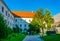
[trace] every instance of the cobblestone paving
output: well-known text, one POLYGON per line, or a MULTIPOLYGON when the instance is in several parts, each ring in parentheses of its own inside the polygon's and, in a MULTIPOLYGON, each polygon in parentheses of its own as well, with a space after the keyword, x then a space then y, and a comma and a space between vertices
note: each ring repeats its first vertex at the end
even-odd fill
POLYGON ((40 37, 40 35, 27 35, 23 41, 43 41, 40 37))

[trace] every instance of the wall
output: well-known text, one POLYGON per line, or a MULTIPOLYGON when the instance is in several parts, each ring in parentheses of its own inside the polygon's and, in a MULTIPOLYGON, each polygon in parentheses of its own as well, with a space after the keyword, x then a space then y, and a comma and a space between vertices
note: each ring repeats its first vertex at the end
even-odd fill
POLYGON ((29 24, 32 20, 32 18, 23 18, 15 17, 15 24, 19 26, 20 29, 21 27, 22 31, 23 32, 26 30, 24 29, 29 29, 29 24))
POLYGON ((60 22, 60 13, 56 15, 52 18, 54 18, 54 22, 60 22))
POLYGON ((14 27, 14 17, 5 5, 1 0, 0 2, 0 12, 5 20, 8 26, 12 27, 10 28, 14 27), (3 13, 2 10, 2 6, 3 8, 3 13))

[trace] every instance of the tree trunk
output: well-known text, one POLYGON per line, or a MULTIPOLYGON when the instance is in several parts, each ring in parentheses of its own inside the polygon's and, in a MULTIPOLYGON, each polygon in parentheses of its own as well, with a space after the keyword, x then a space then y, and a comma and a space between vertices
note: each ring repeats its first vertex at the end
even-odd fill
POLYGON ((42 27, 42 38, 44 35, 44 29, 42 27))

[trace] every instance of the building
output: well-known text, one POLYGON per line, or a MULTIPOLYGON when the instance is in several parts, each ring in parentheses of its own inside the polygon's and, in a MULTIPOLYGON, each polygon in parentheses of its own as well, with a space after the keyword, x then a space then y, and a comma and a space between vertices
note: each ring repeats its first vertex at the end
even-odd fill
POLYGON ((12 11, 13 14, 15 18, 15 25, 19 25, 17 26, 22 29, 22 32, 25 32, 28 28, 29 30, 29 24, 32 20, 32 19, 35 14, 35 12, 24 12, 16 11, 12 11))
POLYGON ((60 33, 60 13, 58 14, 54 16, 53 15, 54 21, 53 25, 52 23, 53 28, 57 30, 57 33, 60 33))
MULTIPOLYGON (((28 28, 29 30, 29 23, 31 22, 33 17, 34 17, 35 13, 36 12, 26 12, 16 11, 12 11, 11 13, 11 11, 8 7, 4 2, 3 0, 0 0, 0 15, 1 13, 3 17, 9 27, 12 27, 10 28, 16 27, 16 24, 21 30, 22 28, 22 32, 25 32, 28 28)), ((51 25, 54 26, 55 26, 58 31, 60 32, 60 29, 56 27, 59 23, 60 25, 60 13, 58 14, 54 16, 53 15, 54 21, 55 22, 51 25)))
POLYGON ((52 26, 58 26, 56 25, 60 24, 60 13, 58 14, 54 16, 53 15, 54 20, 54 24, 53 22, 52 26))
POLYGON ((8 7, 4 2, 3 0, 0 0, 0 15, 1 13, 8 26, 12 28, 15 27, 16 27, 16 25, 23 30, 21 31, 24 32, 25 32, 25 30, 29 29, 29 24, 32 20, 33 17, 35 13, 33 12, 26 12, 14 11, 11 12, 11 11, 8 7))
POLYGON ((0 13, 3 17, 9 27, 13 28, 14 26, 14 16, 12 15, 10 10, 4 2, 3 0, 0 0, 0 13))
POLYGON ((56 14, 58 15, 53 16, 54 18, 54 22, 60 22, 60 13, 56 14))

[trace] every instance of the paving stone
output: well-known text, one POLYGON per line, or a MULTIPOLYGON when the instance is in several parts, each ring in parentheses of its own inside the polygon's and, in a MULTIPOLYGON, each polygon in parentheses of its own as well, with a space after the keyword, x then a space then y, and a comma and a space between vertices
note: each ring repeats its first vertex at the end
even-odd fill
POLYGON ((23 41, 43 41, 40 37, 40 35, 27 35, 23 41))

